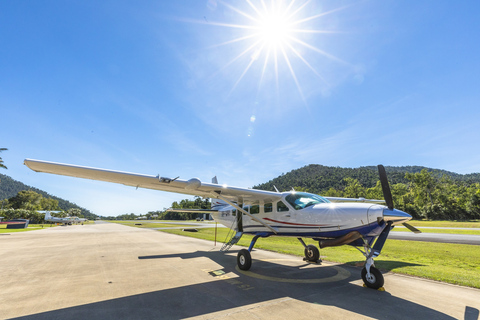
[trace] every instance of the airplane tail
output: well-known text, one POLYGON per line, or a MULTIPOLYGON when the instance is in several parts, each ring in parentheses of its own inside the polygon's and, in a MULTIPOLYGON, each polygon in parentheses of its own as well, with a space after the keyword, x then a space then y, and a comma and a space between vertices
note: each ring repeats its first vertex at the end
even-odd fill
POLYGON ((52 217, 50 213, 50 211, 45 211, 45 215, 44 220, 51 219, 52 217))
MULTIPOLYGON (((217 210, 229 204, 226 203, 226 202, 220 199, 212 198, 210 198, 211 204, 211 209, 216 210, 217 210)), ((218 184, 218 181, 216 176, 212 178, 212 183, 214 184, 218 184)))

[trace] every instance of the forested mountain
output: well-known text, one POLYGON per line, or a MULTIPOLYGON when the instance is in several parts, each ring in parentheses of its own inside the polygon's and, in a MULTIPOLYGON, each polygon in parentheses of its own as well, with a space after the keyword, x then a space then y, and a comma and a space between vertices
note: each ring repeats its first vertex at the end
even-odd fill
POLYGON ((98 216, 88 210, 77 205, 73 203, 58 197, 51 195, 44 191, 27 185, 19 181, 15 180, 8 176, 0 173, 0 201, 11 198, 17 195, 21 191, 26 190, 30 190, 42 195, 45 198, 50 198, 58 201, 58 207, 65 211, 69 209, 80 209, 83 216, 88 219, 93 220, 98 216))
MULTIPOLYGON (((463 175, 445 171, 416 166, 408 167, 386 167, 387 174, 389 179, 395 207, 410 214, 416 219, 447 220, 469 220, 480 219, 480 173, 463 175)), ((383 199, 383 193, 379 180, 377 168, 373 166, 369 167, 351 168, 328 167, 320 165, 309 165, 282 175, 266 183, 254 187, 254 188, 274 191, 275 187, 280 191, 287 191, 293 188, 297 191, 306 191, 327 196, 353 198, 364 197, 370 199, 383 199)))
MULTIPOLYGON (((374 187, 379 179, 377 166, 370 166, 355 168, 350 168, 332 167, 314 164, 312 164, 301 168, 293 170, 267 182, 253 187, 255 189, 275 191, 274 185, 280 191, 287 191, 292 189, 292 187, 299 187, 310 192, 320 194, 332 188, 339 190, 343 190, 347 184, 345 180, 347 177, 358 180, 359 183, 366 188, 370 188, 374 187)), ((413 173, 419 173, 425 169, 439 179, 443 176, 449 177, 453 182, 463 182, 469 184, 476 183, 480 183, 480 173, 468 174, 464 175, 442 170, 433 169, 420 166, 404 166, 400 167, 386 166, 385 168, 391 185, 399 183, 407 184, 409 181, 405 176, 406 172, 413 173)))

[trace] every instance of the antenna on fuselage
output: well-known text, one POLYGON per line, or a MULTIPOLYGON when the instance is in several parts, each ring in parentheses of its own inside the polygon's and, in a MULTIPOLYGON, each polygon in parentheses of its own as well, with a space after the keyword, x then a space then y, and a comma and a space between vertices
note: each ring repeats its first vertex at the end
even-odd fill
POLYGON ((274 184, 274 188, 277 193, 280 193, 276 186, 274 184))

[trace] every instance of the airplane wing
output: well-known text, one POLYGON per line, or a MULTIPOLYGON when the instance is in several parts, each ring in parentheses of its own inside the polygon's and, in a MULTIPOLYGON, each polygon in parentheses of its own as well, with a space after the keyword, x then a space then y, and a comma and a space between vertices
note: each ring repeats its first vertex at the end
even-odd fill
POLYGON ((260 201, 267 202, 272 202, 281 198, 281 194, 275 192, 244 188, 226 186, 218 184, 201 182, 199 179, 195 178, 184 180, 176 178, 166 178, 159 175, 155 176, 88 167, 66 164, 37 160, 29 159, 25 159, 24 164, 34 171, 74 177, 116 183, 139 188, 143 188, 199 196, 207 198, 223 198, 240 203, 245 203, 254 204, 260 201))

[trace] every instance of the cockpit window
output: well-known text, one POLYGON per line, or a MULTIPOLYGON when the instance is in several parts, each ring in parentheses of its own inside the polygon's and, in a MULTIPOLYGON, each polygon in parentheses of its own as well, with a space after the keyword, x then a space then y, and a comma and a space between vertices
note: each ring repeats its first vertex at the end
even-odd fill
POLYGON ((303 209, 307 207, 321 203, 329 203, 330 201, 318 195, 300 192, 296 192, 289 195, 285 198, 288 203, 294 207, 294 209, 299 210, 303 209))

